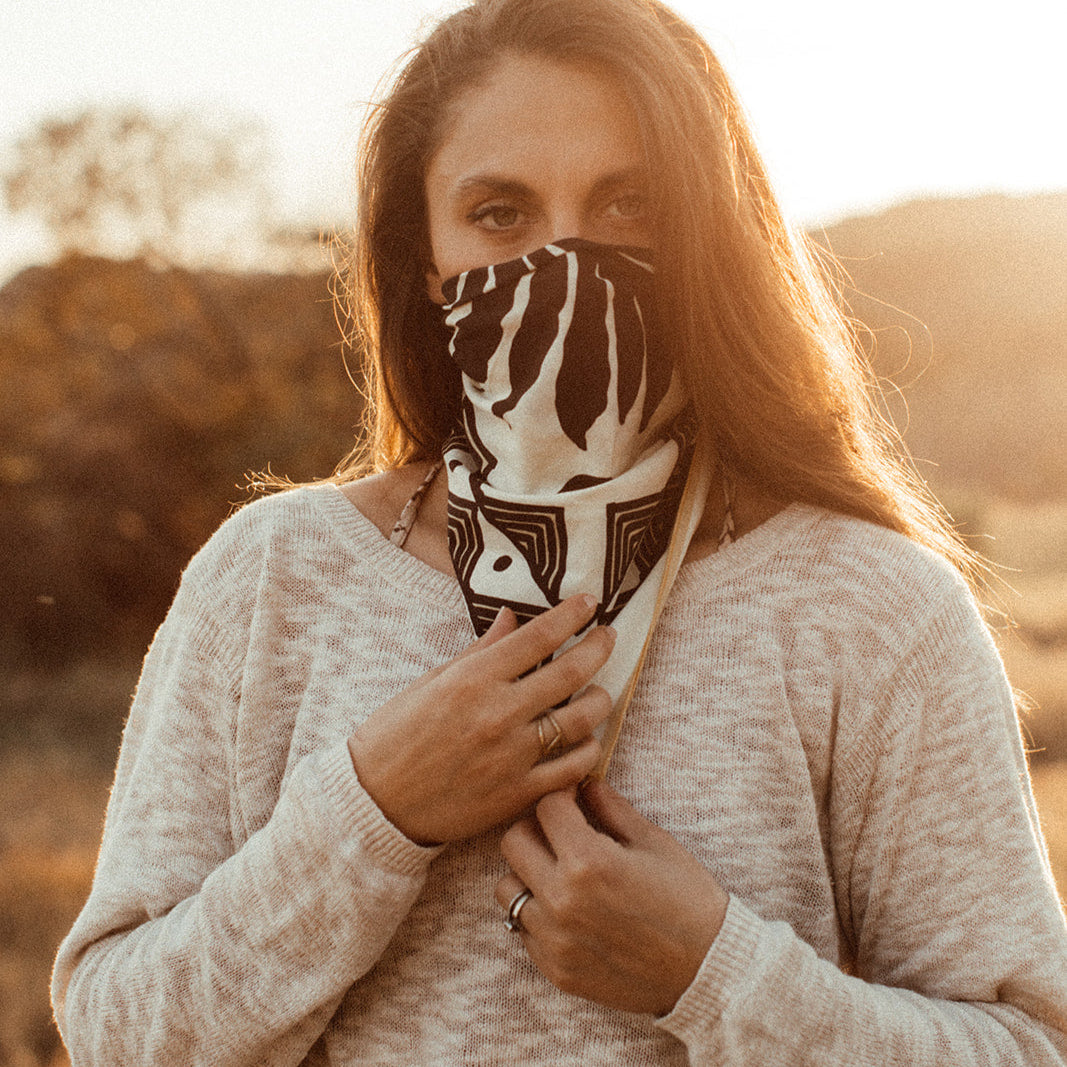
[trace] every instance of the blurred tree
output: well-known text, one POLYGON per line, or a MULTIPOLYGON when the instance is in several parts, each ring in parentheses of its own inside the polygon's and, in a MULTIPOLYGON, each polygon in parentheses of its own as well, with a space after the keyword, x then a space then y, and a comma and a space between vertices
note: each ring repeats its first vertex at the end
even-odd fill
POLYGON ((149 115, 133 106, 118 109, 90 108, 71 118, 49 118, 16 143, 11 161, 0 176, 10 211, 35 214, 55 237, 61 251, 118 257, 141 256, 182 264, 236 264, 241 252, 266 242, 277 223, 268 175, 270 155, 265 129, 255 121, 230 117, 213 124, 187 112, 168 117, 149 115))
POLYGON ((173 596, 182 567, 245 493, 247 474, 269 467, 298 481, 327 475, 352 444, 363 406, 347 375, 326 272, 291 274, 150 269, 143 261, 118 262, 72 254, 53 266, 29 268, 0 289, 0 504, 4 550, 0 555, 0 751, 4 743, 5 670, 53 669, 83 657, 137 661, 173 596))

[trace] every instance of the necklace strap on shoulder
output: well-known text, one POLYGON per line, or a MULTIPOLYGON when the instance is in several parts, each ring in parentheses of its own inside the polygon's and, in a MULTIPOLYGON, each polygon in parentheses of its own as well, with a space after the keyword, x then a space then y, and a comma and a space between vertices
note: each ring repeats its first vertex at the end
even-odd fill
POLYGON ((722 487, 724 503, 724 518, 717 544, 720 548, 730 544, 735 540, 735 523, 733 511, 734 505, 734 487, 733 482, 728 473, 723 469, 722 476, 722 487))
POLYGON ((389 540, 398 547, 403 548, 417 518, 420 506, 425 495, 437 474, 441 470, 444 461, 441 459, 434 463, 420 484, 408 499, 403 508, 398 519, 390 533, 389 540))

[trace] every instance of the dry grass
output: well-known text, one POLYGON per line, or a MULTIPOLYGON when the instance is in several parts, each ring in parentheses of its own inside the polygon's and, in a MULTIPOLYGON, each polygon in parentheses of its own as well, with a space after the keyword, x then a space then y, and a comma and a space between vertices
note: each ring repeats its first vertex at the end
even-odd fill
POLYGON ((1015 633, 1001 636, 999 643, 1009 677, 1021 695, 1023 703, 1020 718, 1029 749, 1035 762, 1067 760, 1067 646, 1043 651, 1015 633))
POLYGON ((985 497, 949 504, 969 515, 966 528, 980 532, 974 546, 994 562, 1001 582, 994 585, 999 603, 993 605, 1010 617, 1011 625, 998 627, 996 636, 1010 680, 1023 697, 1022 725, 1036 759, 1067 760, 1067 501, 1028 503, 985 497))
POLYGON ((56 1067, 67 1062, 52 1020, 47 990, 54 953, 88 895, 109 783, 108 775, 57 749, 38 754, 8 753, 0 765, 0 1063, 15 1067, 56 1067))
POLYGON ((1041 818, 1042 827, 1048 844, 1052 869, 1060 894, 1061 900, 1067 910, 1067 760, 1037 764, 1032 769, 1032 780, 1041 818))

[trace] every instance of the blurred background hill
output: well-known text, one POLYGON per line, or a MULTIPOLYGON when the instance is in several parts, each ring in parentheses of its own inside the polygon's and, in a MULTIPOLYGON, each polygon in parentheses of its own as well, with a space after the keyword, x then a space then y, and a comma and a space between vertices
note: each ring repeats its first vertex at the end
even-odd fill
MULTIPOLYGON (((286 273, 242 272, 167 266, 156 256, 120 260, 71 252, 52 265, 27 268, 0 288, 0 505, 5 520, 0 560, 0 742, 5 753, 0 818, 0 1063, 64 1063, 43 992, 52 953, 87 891, 110 771, 141 657, 172 597, 184 564, 247 492, 248 474, 265 470, 300 481, 328 475, 355 441, 362 402, 347 370, 359 363, 343 345, 324 256, 315 270, 286 273)), ((841 292, 885 385, 886 401, 929 483, 1014 589, 1001 595, 1016 624, 997 633, 1014 681, 1034 706, 1024 717, 1042 811, 1061 885, 1067 883, 1067 328, 1067 194, 915 201, 813 233, 848 272, 841 292)))
POLYGON ((923 474, 937 488, 956 493, 963 488, 1016 500, 1054 500, 1067 496, 1067 202, 1067 193, 1025 197, 989 196, 909 202, 876 215, 848 220, 818 234, 852 277, 853 290, 845 289, 846 300, 854 315, 875 333, 875 368, 903 392, 889 403, 898 425, 906 428, 910 451, 922 461, 923 474))

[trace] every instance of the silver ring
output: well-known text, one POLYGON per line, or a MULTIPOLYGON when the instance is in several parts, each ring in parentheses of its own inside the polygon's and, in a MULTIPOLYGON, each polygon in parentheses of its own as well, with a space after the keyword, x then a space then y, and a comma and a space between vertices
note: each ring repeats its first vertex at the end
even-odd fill
POLYGON ((509 932, 521 933, 523 929, 520 917, 520 913, 525 904, 533 897, 531 889, 525 888, 514 896, 508 907, 504 925, 509 932))

